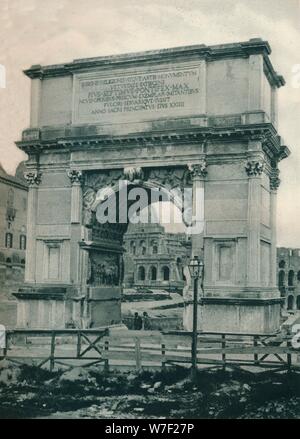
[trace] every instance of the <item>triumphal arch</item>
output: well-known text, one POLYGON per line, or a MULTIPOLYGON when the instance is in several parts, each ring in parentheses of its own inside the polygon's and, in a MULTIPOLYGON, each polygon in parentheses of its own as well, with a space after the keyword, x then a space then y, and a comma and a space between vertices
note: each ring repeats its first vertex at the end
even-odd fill
MULTIPOLYGON (((35 65, 24 72, 31 80, 31 106, 30 127, 24 130, 17 145, 28 154, 26 178, 29 184, 28 213, 28 241, 25 284, 17 294, 19 327, 42 328, 64 327, 73 324, 80 327, 96 327, 121 322, 120 305, 122 285, 122 238, 127 226, 118 208, 116 223, 101 223, 97 215, 98 207, 114 193, 119 204, 125 202, 121 196, 121 187, 142 188, 149 192, 157 187, 169 193, 173 188, 178 194, 185 188, 192 189, 192 214, 191 228, 192 253, 204 258, 204 288, 199 291, 199 328, 211 331, 270 333, 278 329, 281 299, 276 284, 276 194, 279 184, 278 162, 290 154, 277 132, 277 89, 284 85, 284 79, 276 73, 269 58, 270 50, 268 42, 256 38, 246 42, 211 46, 201 45, 78 60, 65 64, 46 66, 35 65)), ((185 327, 189 328, 191 312, 191 295, 187 290, 184 318, 185 327)))

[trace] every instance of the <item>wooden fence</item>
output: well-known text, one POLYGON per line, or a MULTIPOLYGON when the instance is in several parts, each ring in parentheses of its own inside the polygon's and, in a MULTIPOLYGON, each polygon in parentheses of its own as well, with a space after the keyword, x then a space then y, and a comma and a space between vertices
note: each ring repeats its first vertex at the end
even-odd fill
MULTIPOLYGON (((34 360, 35 364, 41 367, 49 363, 50 370, 54 369, 55 365, 74 367, 80 363, 84 366, 102 364, 106 373, 112 368, 127 366, 134 367, 138 371, 144 367, 164 369, 170 365, 189 365, 191 361, 191 333, 183 331, 164 332, 156 331, 147 331, 111 330, 104 328, 81 330, 72 329, 60 330, 18 330, 8 331, 6 335, 7 347, 3 352, 2 357, 14 362, 21 363, 30 359, 34 360), (47 337, 42 350, 33 345, 29 347, 25 344, 23 349, 19 347, 20 355, 16 354, 20 337, 28 340, 37 337, 47 337)), ((267 335, 253 334, 247 335, 216 333, 198 333, 197 363, 202 367, 220 367, 225 370, 227 366, 235 367, 248 366, 278 370, 287 370, 298 369, 297 359, 300 351, 292 347, 290 335, 267 335)))

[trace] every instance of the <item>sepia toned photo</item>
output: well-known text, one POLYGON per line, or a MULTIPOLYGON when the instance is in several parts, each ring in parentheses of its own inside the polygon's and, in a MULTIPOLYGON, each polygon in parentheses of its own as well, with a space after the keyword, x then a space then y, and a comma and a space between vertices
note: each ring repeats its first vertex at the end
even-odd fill
POLYGON ((300 419, 300 160, 298 126, 300 103, 300 4, 299 0, 93 0, 0 0, 0 128, 0 419, 97 419, 103 433, 136 436, 147 434, 199 436, 202 419, 300 419))

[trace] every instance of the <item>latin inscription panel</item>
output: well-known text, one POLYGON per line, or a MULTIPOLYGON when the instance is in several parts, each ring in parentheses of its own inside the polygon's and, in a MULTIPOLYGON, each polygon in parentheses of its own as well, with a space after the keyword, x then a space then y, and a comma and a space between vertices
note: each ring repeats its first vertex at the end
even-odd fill
POLYGON ((73 123, 101 123, 105 124, 131 121, 143 121, 164 118, 197 115, 200 111, 204 85, 200 78, 200 66, 184 66, 173 68, 147 70, 147 72, 141 71, 125 71, 113 74, 102 72, 75 75, 75 87, 73 123))

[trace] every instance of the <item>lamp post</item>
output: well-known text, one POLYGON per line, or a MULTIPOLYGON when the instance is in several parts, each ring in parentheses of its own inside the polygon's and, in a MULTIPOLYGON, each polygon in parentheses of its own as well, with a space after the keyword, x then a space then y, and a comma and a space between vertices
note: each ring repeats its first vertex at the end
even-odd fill
POLYGON ((192 335, 191 358, 192 362, 191 369, 191 380, 196 382, 197 366, 197 328, 198 294, 198 283, 199 277, 201 277, 203 272, 204 264, 202 260, 200 260, 198 256, 194 256, 191 260, 189 266, 190 273, 193 280, 193 324, 192 335))

